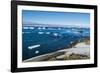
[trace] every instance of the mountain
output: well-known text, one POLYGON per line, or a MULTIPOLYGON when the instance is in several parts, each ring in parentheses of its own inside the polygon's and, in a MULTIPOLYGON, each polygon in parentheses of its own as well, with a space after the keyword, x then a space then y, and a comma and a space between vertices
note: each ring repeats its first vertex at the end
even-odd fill
POLYGON ((71 25, 67 24, 65 25, 61 24, 63 25, 51 24, 45 24, 36 23, 32 24, 24 24, 21 26, 26 27, 60 27, 73 28, 89 28, 89 26, 83 25, 77 25, 79 24, 71 25))

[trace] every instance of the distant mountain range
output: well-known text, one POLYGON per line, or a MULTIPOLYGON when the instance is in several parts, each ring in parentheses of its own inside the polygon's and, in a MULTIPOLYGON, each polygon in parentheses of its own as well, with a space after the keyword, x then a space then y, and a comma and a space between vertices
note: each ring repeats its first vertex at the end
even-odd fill
POLYGON ((83 25, 79 26, 81 25, 76 25, 72 26, 74 25, 70 25, 66 24, 68 25, 63 25, 51 24, 41 24, 36 23, 32 24, 24 24, 21 26, 26 27, 60 27, 73 28, 90 28, 87 26, 83 25))

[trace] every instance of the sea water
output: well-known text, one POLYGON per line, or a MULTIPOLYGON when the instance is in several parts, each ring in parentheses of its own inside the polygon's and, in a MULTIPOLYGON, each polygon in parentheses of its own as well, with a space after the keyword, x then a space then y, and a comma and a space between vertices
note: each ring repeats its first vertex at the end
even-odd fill
POLYGON ((22 32, 22 60, 24 60, 38 56, 45 54, 51 53, 62 49, 68 48, 73 44, 71 43, 76 42, 80 40, 85 38, 90 37, 90 29, 88 28, 70 28, 60 27, 62 28, 58 27, 23 27, 22 32))

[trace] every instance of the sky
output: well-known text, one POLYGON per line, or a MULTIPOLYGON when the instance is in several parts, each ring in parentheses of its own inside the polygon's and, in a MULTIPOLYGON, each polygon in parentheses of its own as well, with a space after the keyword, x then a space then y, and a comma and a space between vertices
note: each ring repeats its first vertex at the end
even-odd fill
POLYGON ((77 12, 79 13, 73 12, 60 12, 46 11, 42 11, 28 10, 22 10, 22 20, 23 24, 28 24, 26 25, 31 24, 37 23, 42 24, 56 25, 54 26, 59 25, 70 26, 68 25, 73 26, 77 26, 75 27, 80 26, 85 27, 89 27, 90 23, 90 13, 81 13, 77 12))

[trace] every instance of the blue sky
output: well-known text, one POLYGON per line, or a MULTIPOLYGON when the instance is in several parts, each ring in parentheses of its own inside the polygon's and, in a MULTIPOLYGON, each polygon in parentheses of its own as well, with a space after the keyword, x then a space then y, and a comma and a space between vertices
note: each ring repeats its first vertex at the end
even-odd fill
POLYGON ((88 13, 81 13, 77 12, 79 13, 71 12, 57 12, 45 11, 41 11, 27 10, 23 10, 22 12, 22 16, 23 24, 34 24, 35 23, 46 24, 55 25, 53 24, 57 25, 61 25, 68 26, 66 25, 78 26, 89 27, 90 21, 90 14, 88 13))

